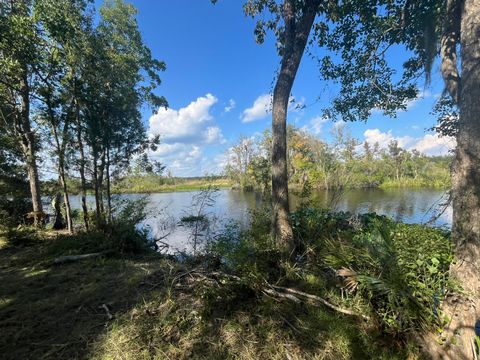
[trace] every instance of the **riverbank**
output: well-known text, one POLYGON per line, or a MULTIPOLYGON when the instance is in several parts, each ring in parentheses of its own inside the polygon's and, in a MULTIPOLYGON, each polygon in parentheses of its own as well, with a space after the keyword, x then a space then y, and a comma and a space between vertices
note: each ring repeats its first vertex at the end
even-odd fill
POLYGON ((308 358, 337 359, 404 359, 411 350, 410 345, 400 345, 389 336, 383 336, 375 323, 339 313, 324 306, 308 302, 297 302, 265 293, 253 291, 251 287, 231 276, 214 271, 205 260, 198 259, 190 263, 181 264, 158 254, 150 253, 139 256, 94 258, 58 265, 53 264, 55 258, 61 255, 81 253, 85 251, 76 235, 46 232, 23 246, 12 247, 3 240, 0 246, 0 333, 0 352, 4 359, 57 359, 61 358, 120 359, 170 358, 175 359, 304 359, 308 358))

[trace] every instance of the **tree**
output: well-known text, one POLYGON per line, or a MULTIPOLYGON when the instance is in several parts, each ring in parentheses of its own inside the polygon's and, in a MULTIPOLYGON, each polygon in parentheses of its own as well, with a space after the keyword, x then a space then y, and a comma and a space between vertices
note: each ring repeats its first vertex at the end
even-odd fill
POLYGON ((470 304, 479 300, 480 278, 480 158, 480 124, 478 120, 480 88, 480 44, 477 39, 480 28, 480 2, 473 0, 425 0, 414 2, 406 0, 401 2, 373 1, 368 3, 353 1, 345 2, 342 7, 344 12, 337 33, 326 42, 325 46, 337 45, 341 53, 342 63, 324 67, 334 70, 322 73, 340 83, 340 92, 329 114, 342 116, 346 120, 366 119, 375 104, 371 91, 365 84, 371 84, 376 88, 387 89, 378 99, 385 113, 392 113, 406 105, 405 100, 418 91, 418 77, 424 73, 428 84, 434 59, 439 56, 441 61, 440 72, 444 80, 448 100, 442 99, 443 104, 450 102, 454 109, 450 113, 440 112, 442 119, 448 122, 439 128, 450 134, 456 134, 457 144, 452 172, 453 223, 452 233, 457 261, 450 274, 460 281, 467 295, 454 303, 447 301, 444 310, 452 320, 445 332, 448 345, 455 343, 459 345, 440 347, 433 341, 429 342, 429 352, 435 357, 456 359, 473 357, 474 322, 480 318, 480 309, 470 304), (404 91, 395 91, 377 78, 392 82, 393 73, 387 65, 386 53, 391 46, 403 46, 407 49, 400 85, 404 86, 404 91), (360 42, 350 46, 352 36, 361 34, 360 42), (384 71, 376 67, 375 63, 383 65, 384 71), (368 58, 373 60, 373 65, 367 63, 368 58), (456 54, 459 47, 460 57, 456 54))
POLYGON ((274 1, 256 0, 251 0, 246 3, 244 8, 247 15, 256 16, 266 9, 274 13, 274 19, 267 22, 259 20, 255 32, 258 42, 262 43, 265 33, 264 26, 275 30, 279 43, 279 54, 281 58, 281 65, 273 93, 272 116, 272 229, 278 248, 285 254, 290 255, 294 250, 293 232, 289 220, 288 174, 287 167, 287 112, 291 91, 308 39, 321 0, 307 0, 301 3, 294 0, 286 0, 279 4, 274 1))
MULTIPOLYGON (((291 48, 302 49, 307 40, 295 36, 311 31, 302 26, 308 23, 313 29, 313 42, 322 50, 319 65, 321 79, 339 84, 338 95, 324 114, 331 118, 340 118, 346 121, 367 120, 373 109, 381 109, 384 114, 394 116, 399 109, 406 109, 409 100, 417 98, 419 77, 424 73, 429 81, 434 59, 440 54, 441 72, 451 101, 459 110, 456 153, 452 176, 453 206, 454 210, 452 236, 456 246, 458 265, 452 269, 452 275, 459 278, 472 298, 479 300, 480 276, 480 163, 480 124, 478 120, 480 87, 480 44, 477 39, 480 29, 480 3, 476 0, 424 0, 420 1, 360 0, 315 3, 312 9, 313 1, 286 1, 249 0, 244 7, 248 15, 257 16, 264 12, 269 14, 258 21, 255 33, 258 41, 262 42, 267 29, 274 30, 282 61, 275 91, 273 118, 274 141, 273 168, 274 197, 281 206, 275 209, 276 224, 280 245, 288 243, 287 205, 285 201, 288 197, 285 184, 284 155, 284 120, 286 111, 284 94, 296 73, 294 65, 299 53, 291 48), (403 47, 406 56, 401 73, 389 64, 387 56, 393 47, 403 47), (314 14, 307 18, 309 8, 314 14), (456 56, 459 47, 461 57, 456 56), (319 20, 314 24, 315 14, 319 20)), ((480 318, 480 310, 463 302, 451 324, 452 332, 458 339, 463 358, 471 357, 474 319, 480 318)), ((446 354, 452 358, 460 358, 451 354, 446 354)))
POLYGON ((1 2, 0 7, 0 31, 2 35, 0 39, 0 79, 1 85, 0 94, 4 109, 8 108, 8 112, 4 114, 8 131, 19 143, 27 169, 33 210, 33 218, 36 225, 41 225, 43 210, 41 199, 37 162, 38 142, 31 119, 31 104, 35 94, 35 82, 38 78, 42 51, 45 44, 40 35, 37 19, 32 15, 32 5, 30 1, 23 0, 12 2, 1 2))

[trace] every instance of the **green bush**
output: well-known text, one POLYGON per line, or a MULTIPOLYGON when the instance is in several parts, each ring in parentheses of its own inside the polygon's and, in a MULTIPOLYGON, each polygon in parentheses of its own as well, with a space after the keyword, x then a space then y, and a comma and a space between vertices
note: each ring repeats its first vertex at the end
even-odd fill
POLYGON ((218 239, 210 244, 207 250, 210 256, 216 257, 220 259, 222 264, 229 272, 233 272, 253 283, 260 283, 265 279, 278 278, 280 270, 278 260, 280 259, 280 255, 272 239, 270 231, 270 221, 271 223, 270 212, 266 209, 252 211, 250 215, 252 220, 249 229, 242 231, 238 224, 233 223, 228 226, 218 239))
POLYGON ((26 198, 21 198, 9 199, 4 196, 0 196, 0 224, 7 227, 16 226, 20 224, 25 224, 27 218, 26 216, 31 210, 31 201, 26 198))
POLYGON ((329 213, 323 210, 304 209, 292 215, 295 234, 307 246, 312 250, 311 271, 318 273, 330 268, 342 280, 344 289, 355 295, 359 295, 370 308, 386 331, 396 335, 420 331, 442 323, 443 319, 439 309, 440 302, 446 290, 449 286, 448 271, 453 258, 453 249, 448 235, 445 231, 425 226, 396 223, 386 217, 373 214, 354 216, 348 213, 329 213))

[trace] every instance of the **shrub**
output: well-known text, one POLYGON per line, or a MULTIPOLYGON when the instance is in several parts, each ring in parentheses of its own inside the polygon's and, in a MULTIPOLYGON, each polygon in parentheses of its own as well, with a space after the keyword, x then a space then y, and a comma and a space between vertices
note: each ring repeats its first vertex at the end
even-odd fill
POLYGON ((0 225, 8 227, 12 226, 16 226, 20 224, 24 224, 26 221, 26 216, 31 210, 31 202, 29 199, 20 197, 12 200, 4 196, 0 196, 0 225))
POLYGON ((448 271, 453 258, 453 249, 448 235, 445 231, 425 226, 396 223, 386 217, 373 214, 354 216, 348 213, 329 213, 323 210, 304 209, 292 216, 296 236, 314 251, 312 270, 319 273, 326 267, 334 270, 335 274, 343 281, 343 287, 351 293, 359 295, 370 307, 386 331, 398 335, 424 330, 443 321, 439 307, 440 301, 449 285, 448 271))

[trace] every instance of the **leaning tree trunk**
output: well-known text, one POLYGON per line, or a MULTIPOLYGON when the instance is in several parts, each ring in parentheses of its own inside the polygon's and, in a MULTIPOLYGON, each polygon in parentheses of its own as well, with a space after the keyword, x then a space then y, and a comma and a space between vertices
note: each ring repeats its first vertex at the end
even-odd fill
POLYGON ((307 1, 301 18, 296 20, 295 0, 285 0, 283 8, 283 16, 285 23, 285 40, 280 72, 274 89, 272 111, 272 227, 277 245, 283 254, 291 254, 295 248, 292 228, 289 221, 288 179, 287 166, 287 136, 286 125, 288 105, 291 91, 298 68, 300 64, 310 31, 314 21, 319 0, 313 0, 307 1))
POLYGON ((480 40, 480 2, 476 0, 449 0, 449 20, 458 18, 458 25, 451 21, 446 25, 447 32, 451 24, 450 44, 445 36, 442 42, 442 70, 448 91, 458 105, 460 117, 457 138, 457 145, 452 175, 453 215, 452 237, 455 247, 456 260, 450 271, 451 276, 459 282, 463 289, 463 293, 447 299, 444 310, 450 321, 445 330, 446 346, 439 347, 435 342, 428 350, 434 359, 476 359, 475 325, 480 319, 480 40), (456 56, 455 49, 459 39, 461 48, 461 80, 456 67, 456 56), (453 41, 456 36, 458 41, 453 41))

